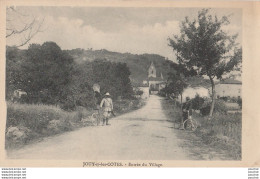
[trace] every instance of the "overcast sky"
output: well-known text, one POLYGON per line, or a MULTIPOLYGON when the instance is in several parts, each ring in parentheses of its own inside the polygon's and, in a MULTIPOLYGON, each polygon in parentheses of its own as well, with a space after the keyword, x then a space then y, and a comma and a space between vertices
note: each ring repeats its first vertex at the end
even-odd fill
MULTIPOLYGON (((172 49, 168 45, 167 38, 179 33, 179 23, 188 15, 191 19, 197 16, 198 9, 194 8, 126 8, 98 7, 17 7, 17 10, 28 17, 45 18, 44 23, 43 32, 38 33, 29 43, 37 43, 41 44, 46 41, 54 41, 63 49, 70 49, 81 48, 86 49, 90 48, 97 49, 105 49, 118 52, 128 52, 136 54, 150 53, 159 54, 173 60, 175 59, 172 49)), ((211 13, 219 16, 233 14, 230 18, 231 23, 227 30, 232 34, 236 33, 240 34, 237 42, 241 44, 242 20, 242 13, 241 9, 212 9, 211 13)), ((19 38, 7 38, 7 45, 12 45, 18 43, 19 38)), ((21 20, 16 18, 17 22, 13 23, 14 26, 22 22, 21 20)), ((7 19, 11 18, 7 13, 7 19)), ((27 45, 21 48, 26 48, 29 46, 27 45)))

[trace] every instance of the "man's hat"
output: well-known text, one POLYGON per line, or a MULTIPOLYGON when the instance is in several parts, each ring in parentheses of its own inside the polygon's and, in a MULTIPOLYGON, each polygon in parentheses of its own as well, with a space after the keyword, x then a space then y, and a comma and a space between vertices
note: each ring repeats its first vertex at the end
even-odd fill
POLYGON ((104 95, 109 96, 110 96, 110 94, 108 92, 104 95))

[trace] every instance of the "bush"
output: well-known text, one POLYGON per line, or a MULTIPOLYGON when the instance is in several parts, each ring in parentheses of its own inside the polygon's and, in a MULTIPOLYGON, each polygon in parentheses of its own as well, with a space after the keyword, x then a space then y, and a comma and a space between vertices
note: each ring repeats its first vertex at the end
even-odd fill
POLYGON ((200 113, 202 116, 206 116, 209 115, 210 111, 210 105, 206 105, 208 106, 203 107, 200 109, 200 113))
POLYGON ((161 90, 161 92, 160 90, 158 94, 163 97, 166 97, 166 93, 165 92, 161 90))
POLYGON ((215 107, 214 108, 214 112, 217 112, 222 114, 226 114, 227 112, 227 108, 224 101, 222 100, 216 100, 215 107))
POLYGON ((143 91, 139 90, 135 92, 135 95, 141 95, 139 96, 143 95, 143 91))
POLYGON ((231 97, 229 100, 230 102, 237 103, 238 99, 237 97, 231 97))
POLYGON ((194 110, 199 110, 202 106, 205 100, 203 100, 205 99, 201 97, 197 94, 195 97, 195 98, 192 99, 192 106, 194 110))
POLYGON ((220 99, 226 102, 228 101, 228 97, 221 97, 218 99, 220 99))
MULTIPOLYGON (((220 99, 216 99, 214 108, 214 112, 216 112, 222 114, 226 114, 227 112, 227 108, 225 104, 224 100, 220 99)), ((209 114, 210 112, 211 102, 210 100, 206 100, 203 104, 201 108, 200 109, 200 113, 204 116, 210 115, 209 114)))
POLYGON ((242 109, 242 98, 239 97, 237 100, 237 102, 241 109, 242 109))

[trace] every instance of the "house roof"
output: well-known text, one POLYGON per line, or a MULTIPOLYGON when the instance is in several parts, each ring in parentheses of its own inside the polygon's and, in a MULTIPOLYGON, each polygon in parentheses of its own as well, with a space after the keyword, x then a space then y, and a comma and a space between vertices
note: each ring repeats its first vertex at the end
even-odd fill
POLYGON ((237 80, 231 79, 226 79, 221 81, 220 80, 220 84, 242 84, 242 82, 237 80))

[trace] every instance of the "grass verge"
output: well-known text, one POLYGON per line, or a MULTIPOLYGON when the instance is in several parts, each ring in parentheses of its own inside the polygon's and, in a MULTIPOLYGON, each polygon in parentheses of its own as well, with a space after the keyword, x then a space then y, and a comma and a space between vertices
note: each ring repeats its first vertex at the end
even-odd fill
MULTIPOLYGON (((183 141, 183 147, 190 151, 191 158, 201 160, 241 160, 241 145, 242 123, 242 117, 241 113, 229 114, 215 114, 213 119, 209 122, 206 117, 203 117, 199 114, 194 112, 193 117, 199 124, 198 128, 192 133, 176 129, 176 133, 178 137, 183 141)), ((171 100, 163 100, 162 104, 166 114, 173 122, 176 120, 180 120, 182 116, 180 107, 175 107, 171 100)))

